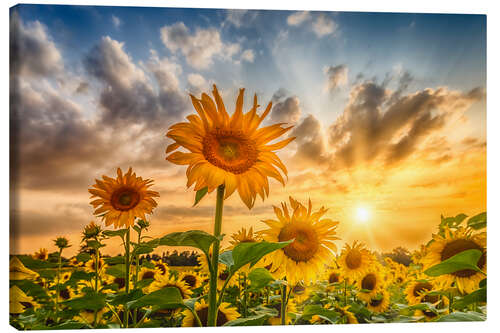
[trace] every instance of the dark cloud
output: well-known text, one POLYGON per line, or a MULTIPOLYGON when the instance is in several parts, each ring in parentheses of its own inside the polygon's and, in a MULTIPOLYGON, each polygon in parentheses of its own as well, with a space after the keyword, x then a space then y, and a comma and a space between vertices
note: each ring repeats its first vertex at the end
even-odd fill
POLYGON ((41 76, 59 74, 63 67, 62 57, 55 44, 50 37, 45 26, 38 21, 31 22, 25 25, 18 14, 14 11, 10 18, 10 63, 11 75, 41 76))
POLYGON ((88 92, 89 87, 89 83, 87 82, 81 82, 78 86, 76 90, 75 89, 75 93, 78 93, 83 94, 88 92))
POLYGON ((342 64, 343 65, 331 66, 324 68, 324 72, 327 77, 327 81, 325 86, 327 91, 331 93, 335 92, 338 88, 347 84, 348 74, 348 70, 347 66, 342 64))
POLYGON ((326 147, 326 141, 322 130, 322 126, 320 121, 312 115, 308 115, 292 132, 290 135, 296 137, 295 141, 297 145, 297 150, 294 159, 298 162, 307 165, 316 165, 324 163, 329 159, 326 147))
POLYGON ((481 89, 476 88, 466 93, 449 90, 447 88, 427 89, 403 96, 402 93, 411 80, 410 76, 403 75, 399 85, 399 89, 392 93, 382 85, 371 82, 366 82, 357 85, 351 90, 350 99, 343 113, 329 128, 329 141, 335 152, 332 158, 332 167, 335 169, 354 166, 360 163, 368 163, 380 158, 389 164, 398 162, 406 158, 418 149, 418 145, 433 133, 442 128, 453 115, 462 113, 469 108, 472 103, 482 98, 481 89))
MULTIPOLYGON (((284 99, 281 99, 276 103, 274 105, 271 112, 270 119, 272 122, 283 123, 288 123, 293 124, 297 123, 300 118, 301 114, 301 110, 299 98, 296 96, 291 96, 284 99)), ((279 96, 275 94, 273 97, 275 96, 279 96)))

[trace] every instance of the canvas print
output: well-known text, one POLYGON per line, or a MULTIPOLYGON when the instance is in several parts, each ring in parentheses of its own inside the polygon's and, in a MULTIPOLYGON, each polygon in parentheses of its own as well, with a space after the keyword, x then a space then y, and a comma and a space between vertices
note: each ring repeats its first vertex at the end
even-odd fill
POLYGON ((263 10, 36 5, 20 5, 10 8, 10 246, 9 323, 19 330, 222 326, 309 325, 486 321, 487 260, 486 231, 486 15, 263 10))

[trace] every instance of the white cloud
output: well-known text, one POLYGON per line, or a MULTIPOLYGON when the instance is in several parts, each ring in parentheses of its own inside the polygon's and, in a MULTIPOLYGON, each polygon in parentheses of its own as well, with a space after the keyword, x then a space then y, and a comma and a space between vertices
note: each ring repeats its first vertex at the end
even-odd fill
POLYGON ((230 60, 235 55, 239 53, 241 49, 239 43, 226 43, 222 41, 219 31, 213 28, 205 29, 197 29, 192 35, 184 23, 179 22, 170 26, 165 26, 160 29, 161 39, 164 45, 172 52, 180 51, 185 57, 188 64, 197 69, 205 69, 212 65, 215 57, 225 60, 230 60))
POLYGON ((112 22, 115 28, 118 29, 122 24, 122 22, 119 17, 118 17, 114 15, 112 15, 112 22))
POLYGON ((306 11, 300 11, 302 12, 297 12, 288 16, 287 20, 287 24, 291 26, 297 26, 310 19, 310 13, 306 11))
POLYGON ((346 65, 340 65, 336 66, 332 66, 326 67, 323 70, 326 76, 327 76, 327 80, 325 86, 325 90, 330 92, 334 92, 338 88, 347 84, 348 73, 348 69, 346 65))
POLYGON ((313 30, 316 35, 321 38, 325 36, 330 34, 334 34, 337 30, 338 26, 336 22, 331 19, 326 17, 323 15, 319 15, 315 21, 313 23, 313 30))
POLYGON ((255 58, 254 50, 248 49, 244 51, 241 56, 241 60, 253 63, 255 58))

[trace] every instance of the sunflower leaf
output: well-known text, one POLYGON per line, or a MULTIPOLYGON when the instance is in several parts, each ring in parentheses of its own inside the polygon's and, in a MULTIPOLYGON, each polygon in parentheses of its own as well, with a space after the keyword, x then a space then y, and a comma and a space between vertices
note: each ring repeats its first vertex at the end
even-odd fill
POLYGON ((475 249, 470 249, 459 253, 445 260, 438 264, 431 267, 423 272, 429 276, 438 276, 446 274, 450 274, 462 270, 466 270, 481 271, 477 266, 478 261, 482 255, 482 251, 475 249))
POLYGON ((459 311, 443 316, 436 321, 441 322, 454 322, 473 321, 485 321, 487 317, 483 314, 476 312, 457 312, 459 311))
POLYGON ((268 270, 264 268, 254 268, 248 275, 248 277, 251 283, 251 285, 250 285, 252 289, 258 290, 266 286, 271 282, 275 280, 268 270))
POLYGON ((134 309, 140 307, 149 306, 153 306, 157 309, 173 309, 177 308, 184 307, 183 299, 178 288, 174 287, 166 287, 159 290, 153 292, 149 294, 143 296, 136 300, 131 301, 126 304, 129 309, 134 309))
POLYGON ((328 321, 333 324, 338 320, 339 316, 339 315, 336 311, 323 308, 321 305, 313 304, 315 305, 306 305, 303 312, 301 316, 301 318, 307 321, 308 321, 315 315, 319 316, 323 319, 328 321))
POLYGON ((240 318, 226 322, 223 326, 261 326, 268 317, 271 317, 267 314, 260 314, 256 315, 244 318, 240 318))
POLYGON ((481 302, 486 302, 487 298, 487 295, 486 288, 481 288, 473 292, 454 302, 453 301, 452 307, 455 309, 463 309, 470 304, 481 302))
POLYGON ((203 251, 208 256, 209 249, 213 242, 220 239, 203 231, 197 230, 190 230, 192 231, 180 232, 176 232, 168 234, 164 236, 159 239, 159 245, 176 246, 184 246, 195 247, 203 251))
POLYGON ((485 228, 487 223, 487 213, 485 212, 483 212, 468 219, 467 224, 470 227, 477 230, 480 229, 485 228))
POLYGON ((250 268, 254 265, 263 257, 268 254, 284 247, 290 244, 294 240, 288 240, 290 241, 271 243, 273 242, 265 242, 265 241, 253 243, 241 243, 236 246, 232 251, 232 255, 234 264, 230 269, 232 274, 233 274, 246 264, 250 264, 250 268))
POLYGON ((79 310, 93 310, 97 311, 105 307, 105 295, 101 294, 93 292, 94 293, 88 293, 82 297, 74 298, 70 300, 61 303, 72 309, 79 310))
POLYGON ((121 229, 117 230, 105 230, 103 231, 103 235, 110 237, 114 237, 119 236, 123 239, 126 234, 128 229, 121 229))
POLYGON ((196 206, 208 192, 208 187, 204 187, 196 192, 195 198, 195 202, 194 202, 193 206, 196 206))

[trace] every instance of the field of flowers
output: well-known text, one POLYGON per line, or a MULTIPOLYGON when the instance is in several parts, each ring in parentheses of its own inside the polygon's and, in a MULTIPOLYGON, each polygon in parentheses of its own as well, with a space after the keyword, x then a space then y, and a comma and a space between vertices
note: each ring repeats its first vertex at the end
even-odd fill
POLYGON ((233 115, 229 116, 215 86, 214 99, 203 93, 201 99, 191 96, 197 114, 188 116, 188 122, 171 125, 167 136, 175 142, 167 147, 167 161, 187 167, 187 187, 195 186, 195 205, 209 193, 216 191, 214 234, 196 230, 172 233, 158 238, 149 237, 146 232, 153 227, 146 216, 154 211, 159 193, 151 190, 153 180, 140 178, 130 169, 125 174, 118 168, 116 178, 104 176, 89 189, 95 216, 112 228, 105 229, 92 221, 82 232, 82 252, 69 259, 64 259, 65 250, 72 245, 64 236, 53 240, 58 252, 49 254, 45 248, 31 255, 12 256, 10 262, 10 324, 19 329, 58 329, 211 326, 288 325, 437 321, 481 321, 486 319, 486 212, 470 217, 464 214, 441 218, 431 239, 412 254, 410 264, 387 258, 382 259, 360 242, 345 245, 339 250, 335 244, 343 237, 335 232, 339 222, 325 217, 326 207, 314 208, 312 201, 300 202, 292 198, 274 207, 274 216, 257 223, 266 229, 257 232, 247 227, 232 235, 221 235, 224 199, 237 192, 248 209, 252 208, 258 194, 264 201, 269 195, 269 176, 285 184, 286 168, 275 152, 290 143, 294 137, 274 142, 291 128, 277 124, 259 127, 271 108, 270 103, 260 117, 257 113, 257 97, 250 112, 242 112, 244 89, 240 90, 233 115), (191 247, 197 249, 199 265, 182 269, 171 267, 161 260, 146 260, 144 256, 166 247, 191 247), (125 255, 105 256, 106 241, 119 237, 125 255), (230 246, 221 248, 223 237, 228 237, 230 246))

